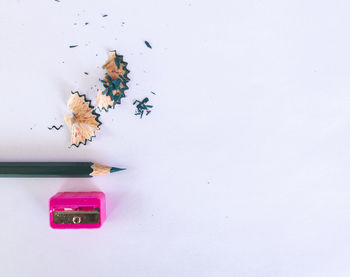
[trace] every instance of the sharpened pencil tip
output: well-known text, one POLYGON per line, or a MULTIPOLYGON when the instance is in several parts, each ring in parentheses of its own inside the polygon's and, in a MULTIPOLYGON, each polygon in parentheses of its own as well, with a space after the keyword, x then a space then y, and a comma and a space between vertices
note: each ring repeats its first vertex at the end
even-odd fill
POLYGON ((124 170, 126 170, 126 168, 119 168, 113 167, 110 169, 110 173, 116 172, 124 170))

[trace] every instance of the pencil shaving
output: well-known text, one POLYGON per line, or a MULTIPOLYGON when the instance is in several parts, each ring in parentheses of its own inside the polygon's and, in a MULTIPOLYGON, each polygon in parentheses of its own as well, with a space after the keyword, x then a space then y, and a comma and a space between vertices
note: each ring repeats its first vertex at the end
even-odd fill
POLYGON ((127 63, 123 61, 123 56, 117 55, 116 51, 111 51, 109 59, 106 62, 102 67, 102 68, 106 70, 108 75, 112 78, 115 79, 120 78, 124 80, 124 81, 128 81, 129 80, 127 76, 129 72, 126 67, 127 63))
POLYGON ((111 97, 108 96, 104 94, 102 90, 100 90, 96 98, 96 107, 102 110, 108 111, 108 109, 113 107, 114 105, 114 101, 112 101, 111 97))
POLYGON ((109 108, 114 108, 116 104, 121 104, 121 98, 125 97, 125 92, 128 88, 127 83, 130 79, 128 77, 129 70, 127 68, 127 63, 123 61, 123 56, 117 55, 116 51, 112 51, 106 63, 101 67, 107 71, 107 72, 103 80, 101 80, 105 89, 99 93, 96 99, 96 105, 100 110, 105 109, 107 112, 109 108), (110 98, 110 101, 106 99, 106 97, 110 98), (107 96, 103 97, 102 95, 107 96))
POLYGON ((73 92, 69 100, 67 105, 69 109, 73 110, 73 116, 64 115, 64 118, 68 127, 71 132, 71 144, 77 147, 81 144, 86 145, 87 141, 92 141, 92 138, 95 137, 95 133, 99 128, 102 123, 98 120, 99 116, 91 105, 91 101, 86 99, 85 95, 81 95, 77 92, 73 92))

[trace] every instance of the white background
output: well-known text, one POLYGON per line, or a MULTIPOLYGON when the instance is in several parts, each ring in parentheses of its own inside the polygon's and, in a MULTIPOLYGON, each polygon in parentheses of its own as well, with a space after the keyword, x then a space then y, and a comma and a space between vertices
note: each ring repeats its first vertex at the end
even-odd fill
POLYGON ((127 171, 93 179, 1 179, 0 276, 107 276, 154 276, 158 277, 253 276, 349 276, 350 272, 350 173, 348 169, 350 160, 350 68, 349 1, 205 1, 201 0, 159 1, 47 1, 0 0, 0 68, 1 98, 0 161, 92 161, 116 166, 127 167, 127 171), (63 114, 71 112, 65 107, 71 91, 77 90, 93 99, 104 73, 101 67, 108 56, 108 51, 116 49, 129 64, 131 79, 127 96, 117 108, 101 115, 102 126, 93 142, 78 148, 68 148, 70 136, 68 128, 49 131, 48 126, 63 123, 63 114), (57 191, 103 190, 107 195, 108 217, 103 227, 97 230, 54 230, 49 228, 48 201, 57 191), (155 109, 149 116, 141 120, 133 115, 132 101, 148 96, 155 109), (144 40, 148 40, 154 49, 147 49, 144 40))

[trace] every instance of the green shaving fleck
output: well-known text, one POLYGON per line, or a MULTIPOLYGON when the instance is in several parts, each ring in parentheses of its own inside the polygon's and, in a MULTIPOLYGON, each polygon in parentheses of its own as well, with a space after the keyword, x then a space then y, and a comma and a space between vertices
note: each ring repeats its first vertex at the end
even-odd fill
POLYGON ((152 47, 148 41, 145 41, 146 46, 151 49, 152 49, 152 47))
POLYGON ((79 45, 70 45, 69 48, 74 48, 78 46, 79 45))
POLYGON ((134 105, 136 105, 136 108, 135 115, 140 115, 140 117, 141 119, 145 111, 146 115, 148 115, 152 111, 149 109, 154 107, 151 105, 146 105, 146 103, 150 100, 147 97, 142 100, 143 101, 135 100, 133 104, 134 105))
POLYGON ((52 127, 48 127, 49 130, 56 129, 56 130, 60 130, 63 126, 64 125, 61 125, 58 127, 54 125, 52 127))

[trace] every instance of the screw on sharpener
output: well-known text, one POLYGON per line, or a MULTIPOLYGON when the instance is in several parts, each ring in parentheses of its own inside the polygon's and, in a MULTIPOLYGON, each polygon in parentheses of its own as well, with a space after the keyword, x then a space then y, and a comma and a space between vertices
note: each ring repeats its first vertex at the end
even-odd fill
POLYGON ((52 228, 63 229, 94 228, 100 228, 106 217, 106 211, 105 196, 103 192, 61 192, 53 196, 50 200, 50 225, 52 228))
POLYGON ((74 216, 72 220, 74 224, 78 224, 81 223, 81 217, 79 216, 74 216))

